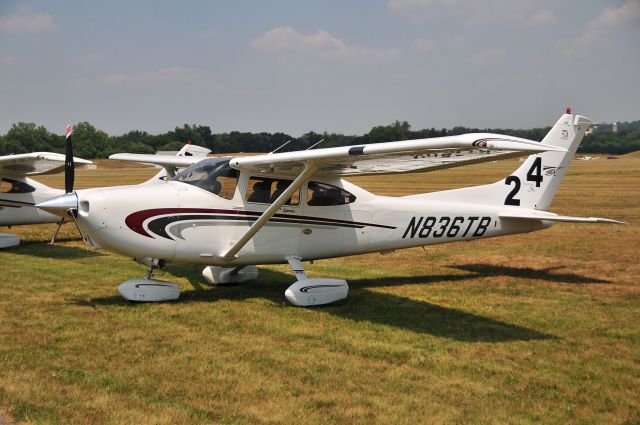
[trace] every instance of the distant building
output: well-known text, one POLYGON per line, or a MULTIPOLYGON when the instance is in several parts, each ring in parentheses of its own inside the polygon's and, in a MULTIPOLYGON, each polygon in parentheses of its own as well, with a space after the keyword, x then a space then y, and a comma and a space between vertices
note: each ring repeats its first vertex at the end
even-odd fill
POLYGON ((614 122, 612 125, 612 131, 613 133, 617 133, 618 131, 618 122, 614 122))

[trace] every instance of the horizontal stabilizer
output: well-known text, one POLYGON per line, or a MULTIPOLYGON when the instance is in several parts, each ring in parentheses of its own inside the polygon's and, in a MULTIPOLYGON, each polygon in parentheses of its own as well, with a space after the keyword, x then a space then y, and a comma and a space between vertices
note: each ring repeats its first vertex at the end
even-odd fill
POLYGON ((588 223, 597 223, 620 224, 628 224, 621 221, 596 217, 582 217, 566 216, 549 213, 535 212, 520 211, 516 212, 500 213, 499 218, 521 219, 526 220, 539 220, 550 221, 565 222, 588 223))

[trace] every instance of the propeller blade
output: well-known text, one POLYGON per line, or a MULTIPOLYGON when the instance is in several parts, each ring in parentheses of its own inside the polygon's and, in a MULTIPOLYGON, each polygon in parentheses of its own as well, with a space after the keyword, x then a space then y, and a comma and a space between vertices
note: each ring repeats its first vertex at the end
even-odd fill
POLYGON ((71 137, 72 131, 71 126, 68 124, 65 131, 66 135, 66 141, 65 164, 65 192, 69 193, 73 192, 74 180, 74 162, 71 137))

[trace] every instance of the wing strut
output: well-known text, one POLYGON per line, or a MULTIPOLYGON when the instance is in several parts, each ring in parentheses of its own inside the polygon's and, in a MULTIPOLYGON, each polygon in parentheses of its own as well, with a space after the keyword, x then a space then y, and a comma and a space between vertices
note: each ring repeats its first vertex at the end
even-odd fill
POLYGON ((286 202, 290 198, 292 194, 302 186, 304 182, 310 178, 320 167, 314 162, 305 162, 304 168, 292 183, 262 214, 252 225, 242 237, 228 250, 220 255, 223 259, 232 259, 243 248, 268 221, 286 202))

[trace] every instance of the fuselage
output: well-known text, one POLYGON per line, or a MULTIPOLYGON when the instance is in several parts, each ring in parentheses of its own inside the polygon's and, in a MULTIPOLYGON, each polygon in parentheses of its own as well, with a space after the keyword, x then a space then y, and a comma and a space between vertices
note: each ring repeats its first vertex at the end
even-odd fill
POLYGON ((273 201, 278 182, 290 182, 290 178, 254 176, 247 173, 237 173, 233 188, 211 189, 207 184, 172 180, 139 186, 129 186, 78 191, 78 223, 94 245, 133 257, 147 257, 176 262, 228 266, 252 264, 285 263, 290 256, 299 256, 303 261, 498 236, 540 229, 544 226, 498 218, 499 210, 495 207, 457 202, 430 202, 428 196, 419 198, 378 196, 342 179, 314 179, 304 185, 232 259, 222 256, 249 228, 273 201))

